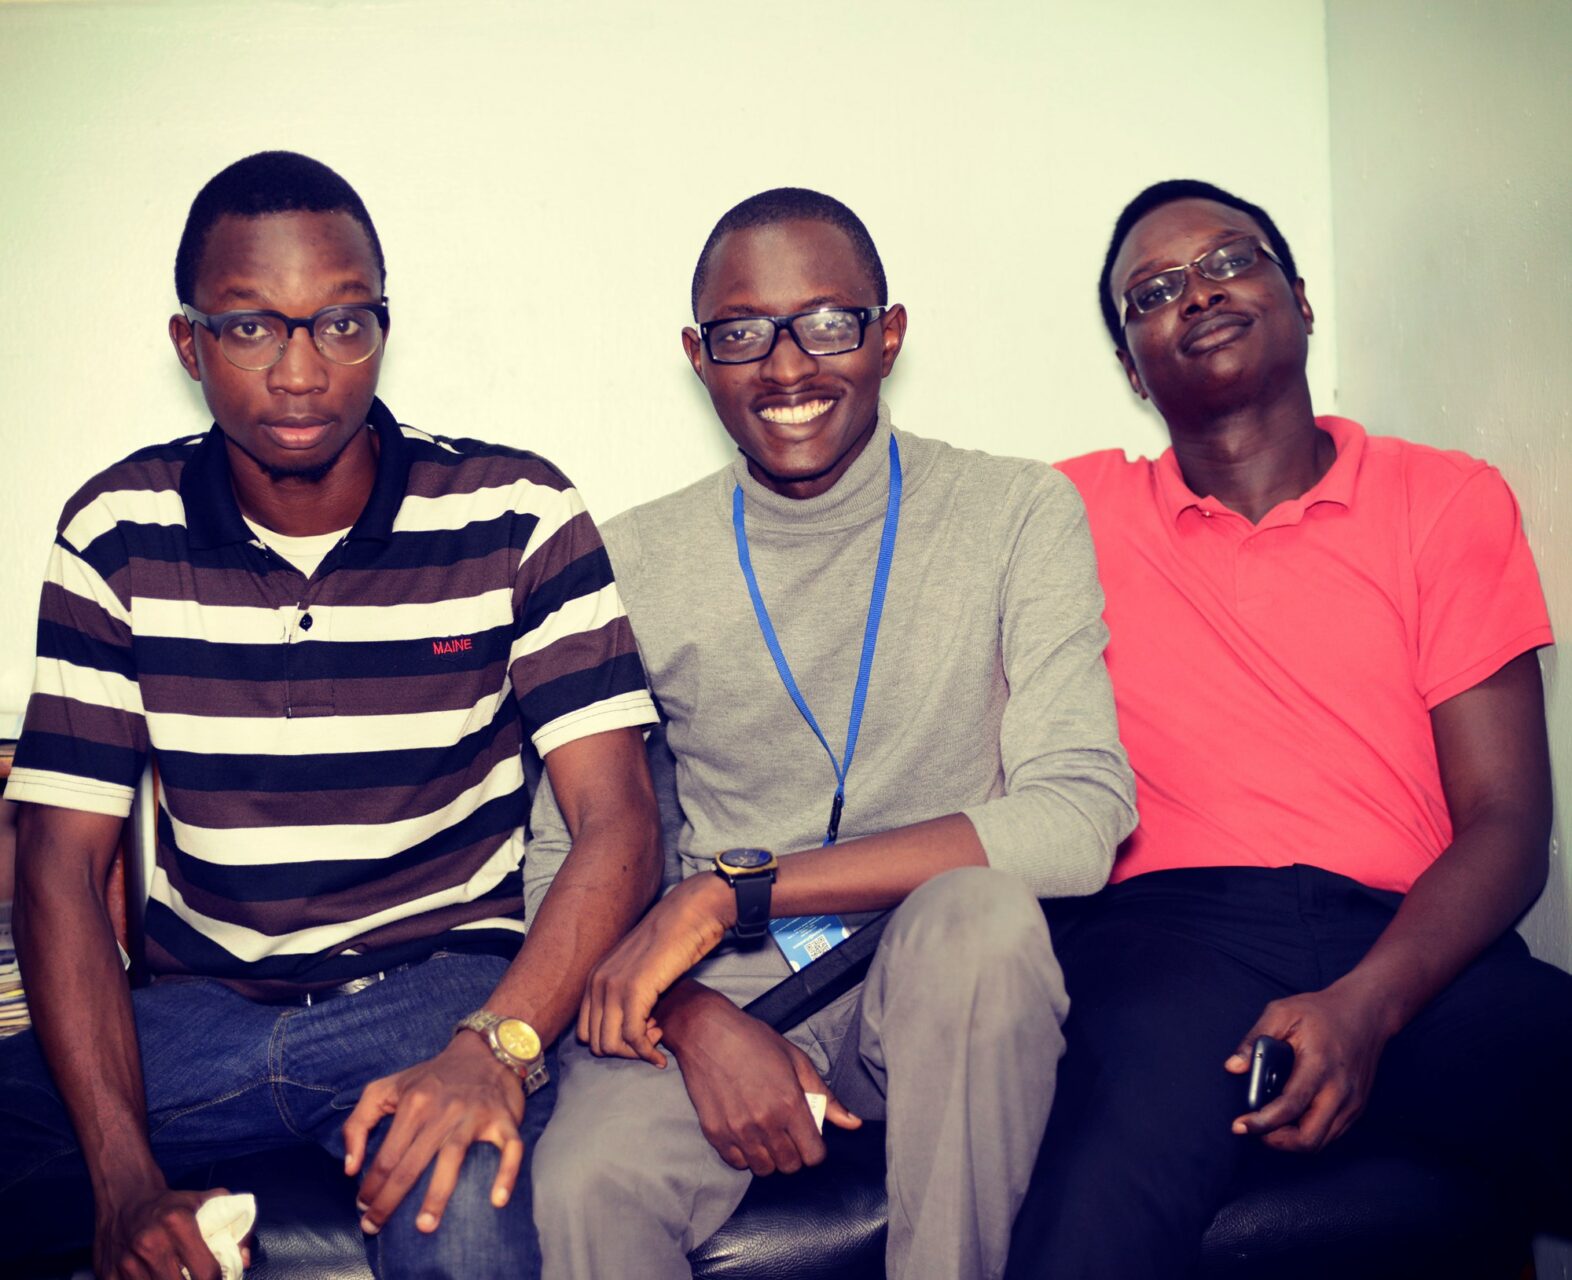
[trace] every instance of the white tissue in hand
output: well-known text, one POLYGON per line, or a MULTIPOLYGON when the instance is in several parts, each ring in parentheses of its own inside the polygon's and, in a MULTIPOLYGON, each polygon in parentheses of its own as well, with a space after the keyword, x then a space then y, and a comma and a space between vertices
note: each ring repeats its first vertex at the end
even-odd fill
POLYGON ((805 1097, 818 1130, 822 1133, 827 1105, 826 1095, 815 1092, 806 1092, 805 1097))
POLYGON ((213 1197, 203 1202, 197 1211, 196 1220, 204 1240, 220 1266, 222 1280, 242 1280, 243 1266, 239 1245, 252 1230, 257 1214, 255 1197, 250 1192, 213 1197))

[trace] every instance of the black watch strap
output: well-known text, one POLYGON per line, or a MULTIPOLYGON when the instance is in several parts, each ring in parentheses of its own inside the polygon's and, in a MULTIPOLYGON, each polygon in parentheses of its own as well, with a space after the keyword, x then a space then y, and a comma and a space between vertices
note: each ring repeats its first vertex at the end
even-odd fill
POLYGON ((733 934, 740 940, 755 940, 764 937, 768 929, 773 874, 749 876, 740 876, 730 880, 736 896, 737 919, 733 934))

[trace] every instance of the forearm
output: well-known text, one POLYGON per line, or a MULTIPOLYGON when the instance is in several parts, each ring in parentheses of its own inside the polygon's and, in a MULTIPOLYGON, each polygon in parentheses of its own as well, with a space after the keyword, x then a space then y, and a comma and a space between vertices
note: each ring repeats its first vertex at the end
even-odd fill
POLYGON ((1543 836, 1519 809, 1505 809, 1480 815, 1458 831, 1452 844, 1413 885, 1398 912, 1364 958, 1336 987, 1375 1002, 1388 1035, 1402 1028, 1488 946, 1507 930, 1543 887, 1547 866, 1543 836))
POLYGON ((662 847, 653 807, 633 805, 584 821, 534 920, 521 950, 486 1005, 490 1009, 525 1019, 549 1044, 576 1018, 586 979, 596 963, 630 929, 654 897, 661 880, 662 847))
POLYGON ((146 1131, 145 1096, 129 991, 106 910, 103 869, 56 846, 31 806, 23 806, 14 928, 31 1015, 41 1049, 77 1133, 99 1207, 139 1192, 163 1188, 163 1179, 152 1158, 146 1131))

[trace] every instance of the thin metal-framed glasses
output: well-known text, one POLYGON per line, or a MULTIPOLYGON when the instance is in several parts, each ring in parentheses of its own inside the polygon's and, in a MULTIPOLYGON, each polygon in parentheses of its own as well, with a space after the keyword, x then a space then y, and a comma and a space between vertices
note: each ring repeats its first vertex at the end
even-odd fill
POLYGON ((817 357, 850 353, 861 348, 869 324, 889 310, 889 306, 820 308, 782 316, 745 316, 720 319, 700 324, 699 329, 706 351, 712 361, 721 364, 744 364, 764 360, 772 353, 782 331, 789 332, 799 348, 807 355, 817 357))
POLYGON ((1255 267, 1261 254, 1282 268, 1282 260, 1272 249, 1255 237, 1243 237, 1209 251, 1189 263, 1172 267, 1138 281, 1122 294, 1121 326, 1127 325, 1131 311, 1144 316, 1181 298, 1186 289, 1188 272, 1193 268, 1204 278, 1215 281, 1227 281, 1255 267))
POLYGON ((390 318, 385 296, 375 303, 326 306, 307 317, 293 317, 274 310, 234 310, 208 315, 187 304, 181 310, 191 324, 204 326, 213 334, 223 355, 235 366, 250 371, 265 371, 280 362, 296 329, 305 327, 318 351, 331 362, 352 366, 368 360, 379 349, 390 318))

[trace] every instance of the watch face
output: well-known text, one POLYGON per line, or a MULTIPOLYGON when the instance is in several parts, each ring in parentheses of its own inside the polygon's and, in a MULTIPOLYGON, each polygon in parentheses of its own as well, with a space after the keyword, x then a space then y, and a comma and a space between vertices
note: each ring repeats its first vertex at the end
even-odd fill
POLYGON ((496 1041, 508 1054, 522 1062, 527 1062, 541 1056, 541 1044, 538 1034, 524 1021, 514 1018, 505 1018, 495 1026, 496 1041))
POLYGON ((744 870, 755 869, 765 866, 773 860, 774 855, 769 850, 753 848, 740 848, 725 851, 717 856, 717 860, 730 870, 744 870))

